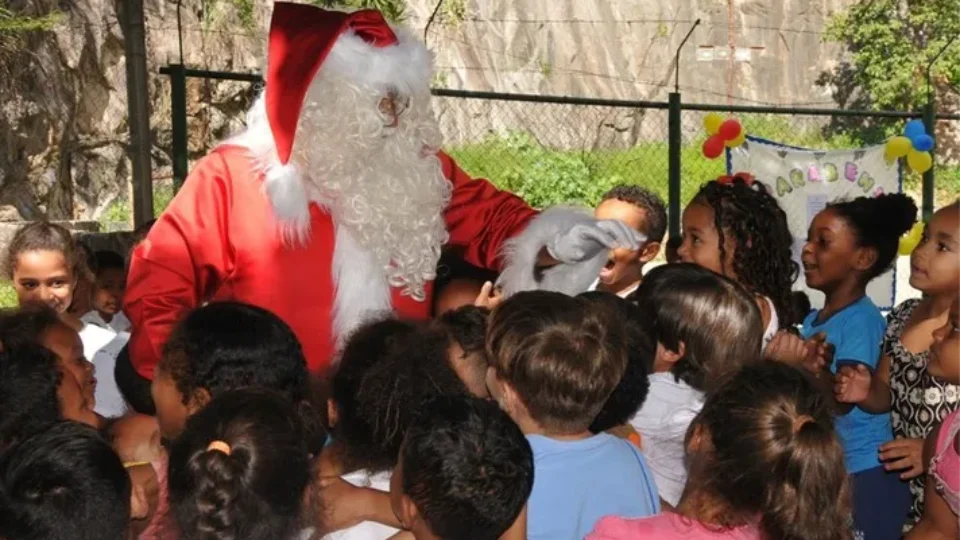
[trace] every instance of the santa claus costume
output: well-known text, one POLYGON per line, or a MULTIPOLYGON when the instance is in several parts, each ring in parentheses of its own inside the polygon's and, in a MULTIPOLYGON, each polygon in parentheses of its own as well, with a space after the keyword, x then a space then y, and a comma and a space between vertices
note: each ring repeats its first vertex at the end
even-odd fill
POLYGON ((440 133, 430 105, 431 56, 422 43, 404 29, 390 26, 377 11, 333 12, 302 4, 276 3, 270 29, 265 91, 248 113, 247 131, 219 146, 195 166, 183 187, 132 256, 125 306, 133 326, 129 357, 140 376, 151 379, 164 342, 183 313, 205 302, 229 299, 258 305, 275 313, 290 325, 302 343, 310 370, 320 372, 334 361, 337 347, 352 330, 369 318, 391 313, 410 318, 428 318, 433 280, 441 246, 449 243, 471 265, 500 270, 506 293, 534 287, 579 292, 595 278, 612 245, 635 245, 638 240, 624 224, 596 221, 576 209, 555 209, 539 214, 514 195, 498 190, 485 180, 472 179, 439 149, 440 133), (538 275, 534 268, 545 252, 561 263, 538 275))

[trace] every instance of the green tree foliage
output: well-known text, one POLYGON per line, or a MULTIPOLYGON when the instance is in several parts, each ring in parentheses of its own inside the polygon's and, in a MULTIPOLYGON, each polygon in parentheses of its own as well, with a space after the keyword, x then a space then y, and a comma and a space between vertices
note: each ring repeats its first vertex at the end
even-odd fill
POLYGON ((19 50, 23 44, 24 38, 30 33, 51 30, 62 18, 62 13, 55 11, 44 14, 28 14, 16 12, 8 8, 5 2, 0 2, 0 55, 6 56, 19 50))
MULTIPOLYGON (((925 81, 927 65, 949 40, 960 33, 960 0, 863 0, 833 17, 827 27, 826 39, 843 43, 852 51, 852 65, 847 66, 847 83, 866 93, 870 105, 886 109, 917 110, 926 102, 927 92, 925 81)), ((960 85, 960 43, 955 43, 934 66, 932 73, 936 84, 952 86, 956 90, 960 85)))

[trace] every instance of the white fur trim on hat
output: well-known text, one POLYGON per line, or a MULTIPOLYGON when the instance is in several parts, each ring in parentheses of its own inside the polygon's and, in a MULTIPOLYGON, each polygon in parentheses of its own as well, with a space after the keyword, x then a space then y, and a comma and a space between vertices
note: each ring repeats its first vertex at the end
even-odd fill
POLYGON ((432 78, 432 55, 423 43, 406 28, 391 26, 398 40, 398 44, 385 47, 378 47, 365 41, 351 30, 346 31, 338 38, 322 65, 318 76, 323 76, 325 72, 338 74, 356 83, 381 88, 394 88, 402 94, 408 95, 429 90, 432 78))

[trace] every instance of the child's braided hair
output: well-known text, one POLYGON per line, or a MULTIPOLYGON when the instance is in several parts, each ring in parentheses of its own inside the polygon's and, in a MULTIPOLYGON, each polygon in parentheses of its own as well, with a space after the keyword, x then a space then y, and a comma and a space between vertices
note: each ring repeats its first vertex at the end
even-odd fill
POLYGON ((715 226, 718 232, 721 267, 725 274, 728 269, 723 266, 726 259, 725 242, 726 235, 732 234, 738 247, 733 257, 733 271, 742 285, 755 294, 763 295, 771 299, 777 312, 781 329, 799 322, 790 298, 791 288, 799 273, 799 265, 791 259, 793 238, 788 225, 786 214, 763 184, 745 176, 735 175, 728 181, 712 181, 704 184, 691 203, 704 204, 713 209, 715 226))

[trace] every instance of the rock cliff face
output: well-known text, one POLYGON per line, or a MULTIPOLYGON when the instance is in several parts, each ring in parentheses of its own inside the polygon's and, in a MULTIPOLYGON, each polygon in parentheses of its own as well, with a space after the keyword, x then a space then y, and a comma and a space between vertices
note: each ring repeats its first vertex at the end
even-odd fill
MULTIPOLYGON (((674 78, 673 52, 695 19, 703 21, 681 55, 680 83, 685 102, 832 105, 830 90, 816 86, 816 78, 843 56, 838 46, 822 43, 820 33, 829 14, 848 5, 852 0, 785 0, 781 2, 754 0, 675 0, 659 2, 616 0, 447 0, 426 38, 437 55, 436 85, 450 88, 627 99, 665 99, 674 78)), ((0 219, 33 218, 46 214, 57 219, 97 219, 114 201, 127 198, 129 167, 125 152, 128 135, 122 17, 123 0, 14 0, 9 8, 31 14, 61 9, 64 17, 55 30, 26 36, 23 48, 0 60, 5 73, 0 84, 0 193, 0 219)), ((182 0, 183 62, 190 67, 247 72, 259 71, 272 1, 182 0)), ((176 1, 146 0, 155 182, 170 180, 170 107, 168 79, 158 74, 159 67, 180 60, 176 1)), ((570 135, 554 134, 549 126, 523 125, 525 115, 491 118, 479 103, 463 109, 446 99, 442 122, 450 143, 463 142, 462 124, 470 122, 470 133, 516 128, 537 129, 559 146, 594 129, 592 146, 628 145, 640 138, 662 137, 666 129, 640 133, 637 111, 617 113, 595 126, 586 121, 570 135)), ((199 157, 218 140, 241 127, 243 114, 256 90, 246 83, 191 80, 188 85, 190 159, 199 157)), ((410 24, 422 30, 436 0, 409 0, 410 24)))

